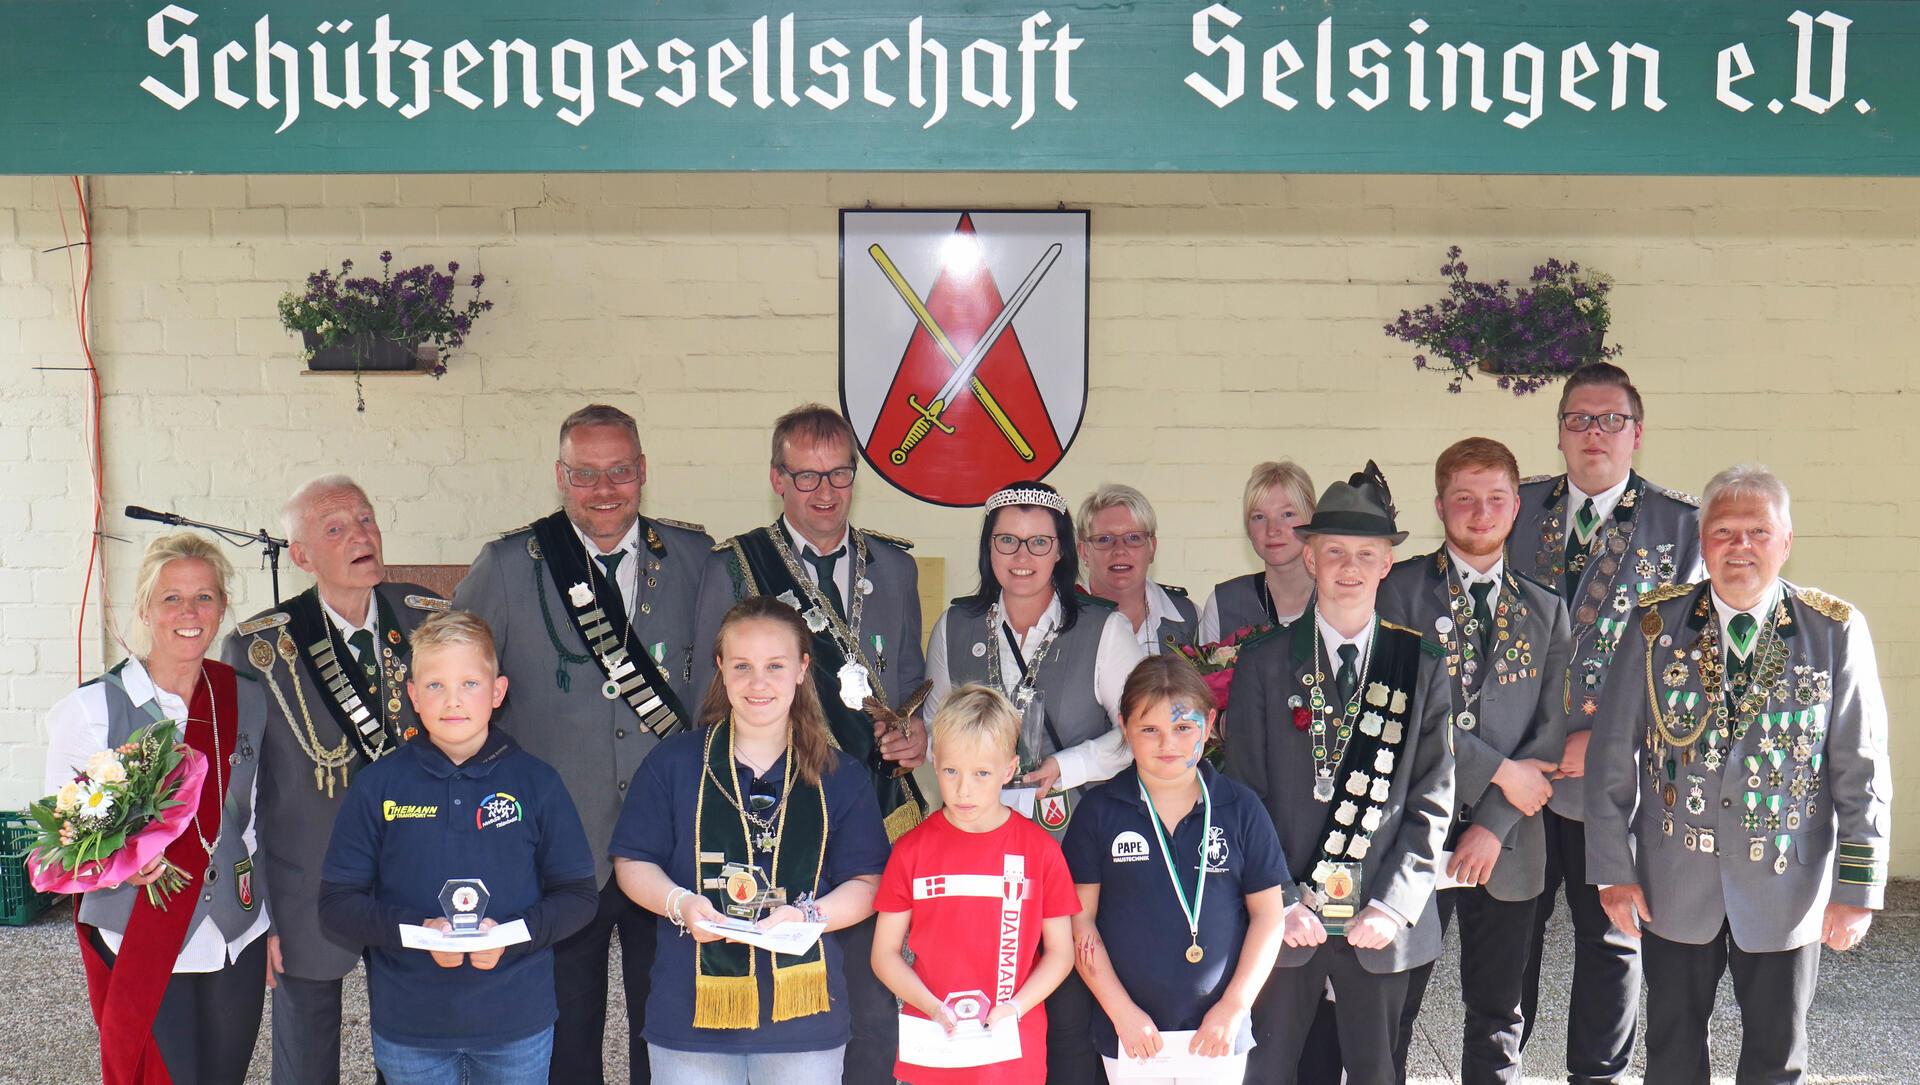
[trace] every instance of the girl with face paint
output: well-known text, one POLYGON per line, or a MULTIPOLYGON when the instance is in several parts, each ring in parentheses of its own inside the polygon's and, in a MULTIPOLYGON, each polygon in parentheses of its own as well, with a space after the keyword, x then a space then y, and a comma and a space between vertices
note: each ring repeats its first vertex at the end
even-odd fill
POLYGON ((1095 1022, 1096 1041, 1112 1075, 1121 1059, 1159 1056, 1175 1032, 1182 1047, 1167 1053, 1197 1056, 1198 1076, 1183 1066, 1177 1081, 1240 1082, 1251 1043, 1250 1008, 1279 952, 1288 867, 1265 807, 1245 785, 1217 773, 1201 756, 1217 715, 1212 695, 1195 669, 1178 656, 1153 656, 1134 667, 1122 696, 1123 732, 1135 765, 1088 795, 1063 844, 1083 909, 1075 919, 1076 967, 1105 1014, 1095 1022), (1104 943, 1118 939, 1127 951, 1109 956, 1104 943))

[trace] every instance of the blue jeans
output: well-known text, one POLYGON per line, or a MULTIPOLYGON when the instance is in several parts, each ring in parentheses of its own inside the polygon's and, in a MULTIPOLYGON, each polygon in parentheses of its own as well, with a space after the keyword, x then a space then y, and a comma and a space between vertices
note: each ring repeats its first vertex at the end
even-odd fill
POLYGON ((648 1053, 653 1080, 661 1085, 810 1085, 842 1085, 845 1045, 820 1051, 738 1054, 680 1051, 649 1044, 648 1053))
POLYGON ((520 1040, 450 1049, 413 1046, 387 1041, 376 1032, 372 1037, 374 1061, 389 1085, 546 1085, 554 1033, 552 1027, 520 1040))

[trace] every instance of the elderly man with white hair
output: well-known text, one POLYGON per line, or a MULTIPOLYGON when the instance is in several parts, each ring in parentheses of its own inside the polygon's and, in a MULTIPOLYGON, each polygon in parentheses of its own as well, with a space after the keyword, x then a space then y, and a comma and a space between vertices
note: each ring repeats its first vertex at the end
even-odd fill
POLYGON ((355 948, 332 942, 318 920, 319 874, 336 813, 355 771, 401 746, 419 726, 405 689, 411 631, 429 614, 449 605, 420 585, 387 583, 379 521, 365 491, 345 475, 328 475, 303 484, 287 501, 281 513, 293 564, 315 577, 313 587, 239 624, 225 645, 224 659, 239 672, 262 680, 272 702, 261 756, 258 807, 264 873, 275 894, 266 983, 272 988, 273 1085, 336 1085, 340 1079, 341 981, 360 957, 355 948))
POLYGON ((1709 580, 1657 589, 1641 598, 1618 651, 1621 668, 1606 690, 1588 761, 1587 871, 1614 926, 1641 941, 1648 1001, 1647 1085, 1705 1085, 1710 1079, 1708 1029, 1720 976, 1730 969, 1743 1023, 1738 1080, 1789 1085, 1806 1081, 1806 1017, 1817 979, 1821 945, 1843 952, 1859 944, 1884 901, 1892 788, 1885 703, 1865 616, 1838 598, 1780 579, 1793 539, 1788 489, 1764 466, 1728 468, 1710 481, 1703 498, 1699 537, 1709 580))

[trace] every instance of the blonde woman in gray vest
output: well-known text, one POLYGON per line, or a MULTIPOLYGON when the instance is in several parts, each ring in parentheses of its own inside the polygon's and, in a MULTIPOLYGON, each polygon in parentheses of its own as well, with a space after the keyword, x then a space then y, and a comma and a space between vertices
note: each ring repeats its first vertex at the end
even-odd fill
MULTIPOLYGON (((978 549, 979 589, 954 601, 934 624, 926 656, 927 677, 933 684, 920 712, 930 720, 953 689, 968 682, 988 685, 1008 696, 1023 715, 1019 742, 1020 774, 1003 793, 1003 801, 1058 836, 1066 830, 1082 786, 1108 780, 1132 761, 1119 728, 1121 695, 1128 674, 1144 655, 1130 622, 1110 603, 1078 592, 1074 528, 1065 500, 1050 485, 1023 481, 1007 486, 987 499, 978 549)), ((1048 1083, 1074 1085, 1104 1081, 1104 1067, 1090 1039, 1094 1001, 1083 982, 1071 975, 1048 1001, 1048 1083)))
POLYGON ((1262 561, 1262 570, 1217 583, 1201 610, 1197 640, 1200 644, 1216 643, 1244 628, 1291 623, 1306 611, 1314 583, 1303 562, 1304 540, 1294 534, 1294 526, 1307 522, 1316 512, 1315 488, 1307 471, 1291 461, 1267 461, 1254 466, 1243 491, 1243 528, 1250 544, 1262 561))
POLYGON ((157 908, 140 888, 156 880, 165 868, 158 858, 124 884, 85 892, 80 900, 76 927, 101 1049, 103 1080, 116 1083, 191 1082, 197 1085, 239 1085, 244 1081, 259 1027, 265 991, 267 914, 264 885, 256 866, 254 782, 267 715, 266 694, 256 680, 206 656, 217 640, 230 598, 231 566, 212 541, 182 532, 154 540, 141 560, 134 597, 133 655, 59 701, 49 712, 46 787, 54 791, 72 780, 94 753, 125 743, 133 731, 166 719, 180 724, 179 740, 208 760, 205 782, 188 830, 168 847, 163 858, 183 871, 187 883, 157 908))

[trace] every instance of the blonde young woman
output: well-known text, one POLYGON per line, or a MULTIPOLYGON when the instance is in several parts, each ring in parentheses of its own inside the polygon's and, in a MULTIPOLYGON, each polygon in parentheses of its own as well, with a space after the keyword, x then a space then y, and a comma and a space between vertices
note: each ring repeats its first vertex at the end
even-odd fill
POLYGON ((1262 570, 1218 583, 1200 614, 1198 642, 1209 644, 1248 626, 1290 623, 1305 611, 1314 586, 1302 560, 1303 544, 1293 528, 1310 520, 1315 510, 1315 487, 1306 471, 1291 461, 1267 461, 1254 467, 1243 494, 1243 526, 1250 543, 1263 562, 1262 570))

